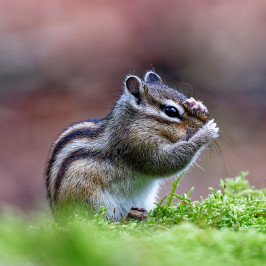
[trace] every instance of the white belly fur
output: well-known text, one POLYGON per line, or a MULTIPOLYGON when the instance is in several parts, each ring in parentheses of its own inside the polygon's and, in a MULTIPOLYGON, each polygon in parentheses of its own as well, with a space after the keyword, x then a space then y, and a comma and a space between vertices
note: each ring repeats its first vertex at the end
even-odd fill
POLYGON ((102 204, 108 208, 108 216, 109 218, 113 217, 117 220, 121 220, 121 215, 126 216, 129 211, 132 207, 144 208, 146 211, 150 211, 155 206, 154 203, 156 201, 157 193, 159 189, 160 179, 138 177, 138 178, 131 179, 131 182, 125 182, 121 187, 116 184, 111 188, 111 192, 104 193, 103 197, 105 202, 102 204), (114 213, 114 207, 115 209, 115 216, 114 213))

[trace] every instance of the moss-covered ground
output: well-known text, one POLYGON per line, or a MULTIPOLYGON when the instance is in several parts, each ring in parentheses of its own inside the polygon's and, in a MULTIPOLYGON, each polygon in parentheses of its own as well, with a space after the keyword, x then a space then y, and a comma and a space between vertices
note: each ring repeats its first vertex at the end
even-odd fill
POLYGON ((193 189, 187 194, 179 195, 175 193, 179 180, 174 181, 170 192, 154 210, 147 215, 148 219, 142 222, 133 221, 121 223, 106 220, 104 207, 93 219, 88 218, 86 210, 72 213, 71 217, 65 218, 64 225, 54 221, 49 214, 35 215, 26 218, 18 217, 9 212, 2 212, 0 219, 0 265, 138 265, 266 265, 266 189, 257 190, 250 186, 245 177, 246 173, 241 173, 238 177, 221 180, 221 190, 215 190, 210 188, 211 192, 207 198, 200 201, 191 201, 190 196, 193 189), (173 199, 178 199, 178 203, 173 203, 173 199))

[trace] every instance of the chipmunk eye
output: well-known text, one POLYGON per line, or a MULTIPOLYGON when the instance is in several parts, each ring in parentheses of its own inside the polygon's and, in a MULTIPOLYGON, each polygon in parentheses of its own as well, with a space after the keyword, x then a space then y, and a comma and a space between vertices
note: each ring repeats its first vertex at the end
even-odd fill
POLYGON ((173 106, 161 106, 161 108, 167 116, 172 117, 181 118, 178 109, 173 106))

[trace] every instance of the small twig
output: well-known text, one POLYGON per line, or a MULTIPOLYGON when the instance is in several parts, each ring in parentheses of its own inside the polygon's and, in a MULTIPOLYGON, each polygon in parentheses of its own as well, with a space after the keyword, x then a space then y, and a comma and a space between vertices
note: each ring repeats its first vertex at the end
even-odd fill
POLYGON ((170 232, 170 229, 161 225, 154 224, 150 224, 153 226, 158 227, 167 231, 170 232))
POLYGON ((125 219, 122 213, 121 216, 121 220, 123 224, 127 224, 126 223, 125 219))
POLYGON ((185 204, 188 205, 190 204, 186 201, 183 200, 179 201, 185 204))

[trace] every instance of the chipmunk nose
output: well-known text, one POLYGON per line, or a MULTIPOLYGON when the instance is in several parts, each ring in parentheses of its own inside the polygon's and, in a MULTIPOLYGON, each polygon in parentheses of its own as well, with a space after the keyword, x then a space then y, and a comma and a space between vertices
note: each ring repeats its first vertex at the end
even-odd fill
POLYGON ((196 101, 192 96, 191 98, 187 99, 183 102, 183 106, 188 112, 192 114, 192 116, 195 116, 200 120, 206 123, 209 119, 209 114, 208 110, 205 105, 201 102, 200 101, 196 101))
POLYGON ((197 101, 192 97, 188 99, 182 104, 184 104, 189 107, 192 111, 199 111, 204 113, 208 113, 208 111, 206 107, 202 102, 198 101, 197 101))

